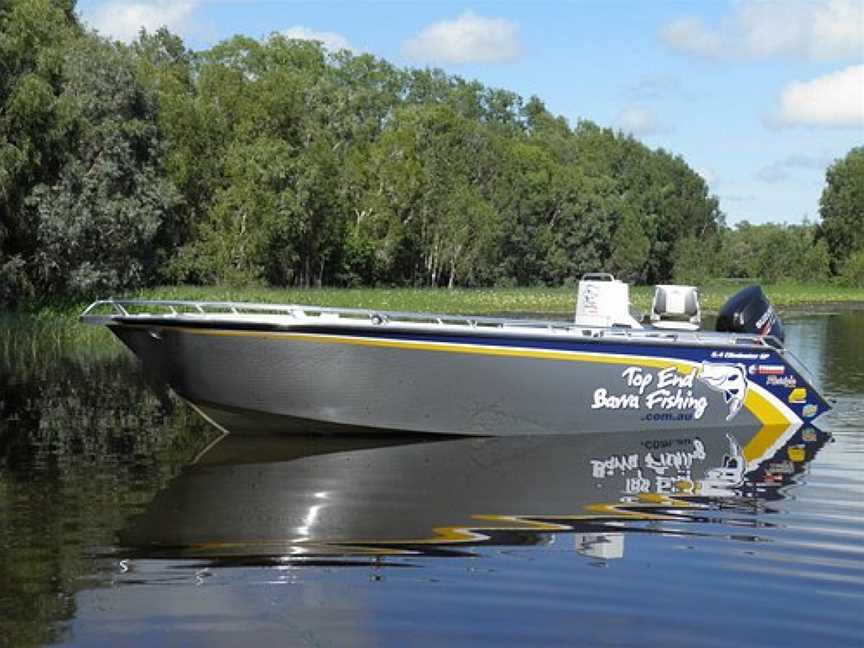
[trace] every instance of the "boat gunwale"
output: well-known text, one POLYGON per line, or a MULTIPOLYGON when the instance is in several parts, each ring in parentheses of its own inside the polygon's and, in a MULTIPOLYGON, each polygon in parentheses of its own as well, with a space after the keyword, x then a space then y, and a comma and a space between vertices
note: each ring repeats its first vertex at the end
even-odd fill
POLYGON ((101 300, 93 303, 79 316, 82 322, 98 325, 154 326, 176 328, 224 329, 254 332, 285 333, 313 332, 319 334, 362 336, 369 332, 379 333, 474 336, 485 338, 500 337, 519 339, 555 340, 593 343, 652 344, 695 348, 716 347, 784 352, 782 344, 774 338, 747 334, 663 329, 589 326, 563 321, 461 316, 416 312, 407 312, 279 304, 250 304, 239 302, 211 302, 152 300, 101 300), (165 313, 137 313, 128 311, 126 307, 155 306, 170 309, 165 313), (101 307, 111 307, 115 311, 107 315, 93 315, 93 311, 101 307), (221 312, 208 312, 206 308, 222 308, 221 312), (181 311, 177 308, 195 308, 195 312, 181 311))

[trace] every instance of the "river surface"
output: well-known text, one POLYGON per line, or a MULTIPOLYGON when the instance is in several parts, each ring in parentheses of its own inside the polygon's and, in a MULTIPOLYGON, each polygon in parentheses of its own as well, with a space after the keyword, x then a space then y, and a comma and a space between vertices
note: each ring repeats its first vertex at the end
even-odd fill
POLYGON ((665 434, 649 430, 568 438, 464 439, 224 439, 142 374, 134 358, 106 333, 64 332, 9 317, 0 324, 0 645, 278 645, 282 646, 557 645, 861 646, 864 623, 864 311, 786 316, 788 344, 836 407, 814 426, 789 431, 769 453, 746 457, 745 439, 717 431, 665 434))

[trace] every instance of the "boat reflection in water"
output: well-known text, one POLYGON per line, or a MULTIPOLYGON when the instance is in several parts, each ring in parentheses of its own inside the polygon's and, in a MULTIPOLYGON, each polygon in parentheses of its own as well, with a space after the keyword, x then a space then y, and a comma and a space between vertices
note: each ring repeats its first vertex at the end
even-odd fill
MULTIPOLYGON (((143 513, 131 520, 119 539, 131 557, 261 558, 466 552, 478 545, 517 545, 549 543, 570 533, 576 551, 593 558, 613 559, 624 555, 625 533, 693 533, 681 523, 710 521, 721 515, 739 514, 736 526, 747 525, 747 514, 764 512, 766 502, 782 497, 781 488, 791 483, 830 436, 811 426, 680 432, 660 431, 551 437, 511 437, 440 439, 278 438, 223 438, 168 485, 143 513)), ((752 516, 752 526, 765 525, 752 516)))

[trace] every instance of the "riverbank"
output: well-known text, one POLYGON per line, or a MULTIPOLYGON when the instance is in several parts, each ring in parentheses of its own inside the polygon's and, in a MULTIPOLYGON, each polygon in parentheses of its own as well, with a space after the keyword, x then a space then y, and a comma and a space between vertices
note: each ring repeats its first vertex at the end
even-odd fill
MULTIPOLYGON (((575 287, 544 288, 444 289, 380 288, 343 289, 331 288, 314 289, 240 288, 212 286, 163 286, 140 290, 122 296, 141 299, 230 301, 272 303, 294 303, 337 307, 464 314, 563 319, 571 317, 575 307, 575 287)), ((105 343, 110 337, 104 328, 79 325, 77 319, 89 302, 71 299, 50 299, 25 301, 14 311, 0 311, 0 354, 17 362, 35 363, 50 355, 74 356, 99 352, 110 355, 117 352, 119 346, 105 343)), ((779 283, 764 286, 769 299, 782 312, 809 312, 864 307, 864 288, 849 288, 826 283, 820 284, 779 283)), ((728 298, 747 283, 717 280, 699 289, 704 314, 715 313, 728 298)), ((631 303, 644 312, 649 309, 653 290, 651 286, 631 287, 631 303)), ((92 296, 106 298, 107 293, 92 296)))
MULTIPOLYGON (((509 315, 532 314, 566 318, 572 313, 575 305, 575 287, 556 287, 468 289, 360 288, 355 289, 325 288, 316 289, 244 288, 181 285, 149 288, 124 295, 129 298, 145 299, 226 301, 274 303, 292 303, 338 307, 483 315, 509 315)), ((779 310, 822 310, 833 305, 864 305, 864 288, 854 288, 825 283, 813 284, 780 283, 762 286, 771 301, 779 310)), ((73 300, 34 300, 23 304, 18 310, 44 321, 73 321, 89 302, 73 300)), ((717 280, 699 289, 703 312, 716 312, 728 298, 747 283, 717 280)), ((645 312, 650 308, 653 286, 633 286, 631 290, 631 303, 645 312)), ((109 295, 93 295, 104 298, 109 295)))

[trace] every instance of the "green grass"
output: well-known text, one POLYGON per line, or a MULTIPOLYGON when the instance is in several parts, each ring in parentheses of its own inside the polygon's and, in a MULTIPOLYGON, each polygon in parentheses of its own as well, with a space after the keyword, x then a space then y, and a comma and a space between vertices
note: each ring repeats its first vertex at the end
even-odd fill
MULTIPOLYGON (((436 289, 384 288, 340 289, 332 288, 306 289, 246 288, 171 286, 141 290, 133 296, 150 299, 172 299, 250 301, 270 303, 292 303, 325 306, 469 314, 534 314, 567 315, 575 309, 575 287, 544 288, 436 289)), ((814 284, 781 283, 763 286, 770 300, 779 308, 790 308, 838 302, 864 302, 864 288, 849 288, 826 283, 814 284)), ((715 281, 699 289, 704 311, 716 312, 728 298, 747 283, 732 281, 715 281)), ((631 300, 635 306, 644 310, 649 308, 653 290, 653 286, 636 286, 631 288, 631 300)))
MULTIPOLYGON (((390 310, 437 312, 472 315, 503 315, 545 317, 565 319, 572 315, 575 304, 575 288, 442 289, 377 288, 351 289, 299 289, 166 286, 146 289, 121 296, 145 299, 235 301, 298 304, 390 310)), ((112 343, 110 334, 102 327, 83 326, 76 319, 89 302, 68 299, 32 300, 21 305, 17 311, 0 312, 0 359, 14 363, 33 363, 50 356, 80 357, 84 360, 119 353, 120 345, 112 343)), ((849 288, 827 283, 817 284, 782 283, 764 286, 769 299, 782 311, 807 311, 818 305, 842 303, 864 303, 864 288, 849 288)), ((703 312, 716 312, 727 298, 747 282, 715 281, 701 288, 703 312)), ((653 288, 649 286, 631 287, 631 302, 643 312, 649 308, 653 288)), ((110 295, 93 295, 104 298, 110 295)))
MULTIPOLYGON (((246 288, 186 286, 181 285, 150 288, 123 295, 128 298, 178 300, 235 301, 272 303, 289 303, 324 306, 449 313, 475 315, 489 314, 502 315, 540 315, 567 317, 573 312, 575 304, 575 288, 549 288, 441 289, 379 288, 344 289, 332 288, 310 289, 246 288)), ((827 283, 813 284, 780 283, 763 286, 769 298, 780 310, 805 310, 815 305, 856 302, 864 303, 864 288, 850 288, 827 283)), ((17 313, 0 315, 0 327, 5 319, 26 314, 30 326, 50 328, 58 323, 71 323, 86 306, 88 302, 72 300, 35 300, 22 305, 17 313)), ((746 284, 738 281, 714 281, 699 290, 704 312, 716 312, 729 296, 746 284)), ((646 311, 649 307, 653 289, 650 285, 631 287, 631 300, 636 307, 646 311)), ((93 295, 104 299, 110 295, 93 295)))

